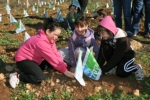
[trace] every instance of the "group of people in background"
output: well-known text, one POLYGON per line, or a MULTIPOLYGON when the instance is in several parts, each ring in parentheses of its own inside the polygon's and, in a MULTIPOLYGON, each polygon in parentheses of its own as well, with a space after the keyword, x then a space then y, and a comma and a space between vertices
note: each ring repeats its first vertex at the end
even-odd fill
POLYGON ((145 38, 150 38, 150 0, 117 0, 113 0, 114 8, 114 12, 115 22, 117 27, 122 28, 122 9, 123 11, 124 19, 124 23, 125 31, 127 32, 128 36, 136 36, 138 33, 139 28, 140 24, 140 20, 142 16, 141 16, 143 13, 143 9, 145 9, 145 17, 144 15, 145 19, 144 26, 145 30, 143 35, 144 35, 145 38), (132 1, 132 3, 130 2, 132 1), (131 6, 132 5, 132 8, 131 6))
MULTIPOLYGON (((58 51, 56 47, 56 42, 58 37, 61 33, 61 28, 57 22, 51 18, 46 18, 43 24, 43 28, 38 30, 37 35, 33 36, 23 43, 16 52, 15 59, 17 66, 21 73, 17 72, 10 74, 9 82, 12 88, 15 88, 19 83, 20 80, 26 83, 32 83, 37 84, 41 83, 41 81, 47 79, 42 71, 47 69, 47 67, 52 67, 69 77, 74 78, 74 74, 76 66, 76 62, 78 57, 79 51, 80 50, 83 52, 82 59, 84 58, 86 52, 86 48, 93 47, 93 55, 99 64, 103 74, 114 74, 120 77, 125 78, 129 76, 134 73, 137 80, 143 80, 144 76, 141 65, 139 64, 134 64, 135 53, 129 41, 128 36, 133 35, 131 20, 131 13, 130 15, 131 7, 131 0, 113 0, 114 5, 114 9, 115 23, 112 18, 106 14, 105 9, 101 9, 97 11, 99 22, 98 20, 97 30, 95 31, 89 27, 89 22, 87 17, 83 16, 84 11, 88 3, 88 0, 78 0, 81 7, 76 13, 76 9, 75 5, 69 5, 69 12, 67 16, 67 21, 73 25, 72 30, 72 36, 68 40, 68 48, 62 48, 58 51), (121 18, 122 12, 121 8, 123 8, 124 13, 125 27, 125 32, 122 28, 122 20, 121 18), (95 37, 99 39, 101 42, 100 48, 95 39, 95 37), (70 70, 67 68, 70 67, 70 70)), ((144 0, 146 8, 150 2, 148 3, 149 0, 144 0)), ((145 18, 146 22, 148 19, 146 15, 149 16, 146 12, 145 18)), ((138 17, 138 14, 134 13, 134 18, 138 17)), ((148 36, 150 29, 149 31, 145 30, 148 36)), ((137 10, 134 8, 134 12, 137 10)), ((147 12, 149 11, 145 9, 147 12)), ((139 0, 134 0, 137 1, 139 0)), ((134 22, 135 18, 133 21, 134 22)), ((146 28, 146 23, 145 26, 146 28)))
MULTIPOLYGON (((122 29, 123 24, 122 20, 124 19, 124 29, 128 35, 128 37, 137 36, 140 25, 140 19, 144 16, 143 20, 144 18, 145 22, 144 20, 144 26, 145 30, 143 35, 144 35, 145 38, 150 38, 150 18, 149 20, 150 16, 150 0, 110 0, 113 2, 114 12, 114 17, 116 26, 122 29), (122 18, 122 10, 124 15, 122 18)), ((84 14, 84 10, 85 10, 88 3, 88 0, 78 0, 81 7, 81 8, 82 9, 78 8, 77 12, 79 15, 83 15, 84 14)), ((72 22, 68 21, 71 23, 71 27, 72 27, 74 28, 70 28, 73 29, 75 28, 72 26, 72 22)), ((75 16, 71 18, 76 18, 76 16, 75 16)), ((73 4, 72 6, 74 6, 73 4)), ((68 19, 68 16, 67 17, 68 19)))

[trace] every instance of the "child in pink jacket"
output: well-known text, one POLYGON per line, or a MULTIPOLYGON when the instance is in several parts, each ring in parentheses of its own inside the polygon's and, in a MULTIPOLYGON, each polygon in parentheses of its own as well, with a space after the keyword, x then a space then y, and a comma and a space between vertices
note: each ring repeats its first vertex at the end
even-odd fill
POLYGON ((46 79, 46 78, 42 70, 44 70, 46 65, 47 66, 49 67, 51 66, 55 68, 57 70, 63 73, 67 76, 73 78, 74 76, 75 75, 67 70, 67 65, 63 60, 60 55, 56 47, 56 41, 61 32, 61 29, 58 23, 53 20, 52 18, 49 18, 45 20, 43 25, 43 29, 39 29, 36 35, 35 35, 30 38, 24 43, 22 44, 16 53, 15 58, 16 64, 18 68, 21 72, 21 74, 18 74, 17 72, 10 74, 10 77, 9 82, 12 88, 14 88, 19 84, 19 80, 24 82, 27 83, 32 83, 36 84, 41 83, 41 81, 46 79))

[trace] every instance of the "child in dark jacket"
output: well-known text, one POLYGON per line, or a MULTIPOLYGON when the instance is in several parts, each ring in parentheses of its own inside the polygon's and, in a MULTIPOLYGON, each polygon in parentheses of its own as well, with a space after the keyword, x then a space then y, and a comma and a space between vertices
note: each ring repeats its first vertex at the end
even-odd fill
POLYGON ((98 60, 97 60, 102 70, 103 74, 115 74, 119 77, 120 77, 124 78, 130 76, 134 71, 137 80, 141 80, 144 78, 144 74, 142 70, 142 67, 138 64, 134 65, 134 59, 135 53, 132 47, 131 47, 129 39, 127 37, 127 33, 121 29, 116 27, 115 24, 110 16, 106 16, 106 17, 102 19, 103 20, 99 23, 98 30, 98 31, 102 38, 101 44, 98 57, 98 60))
MULTIPOLYGON (((99 22, 107 15, 105 9, 99 9, 97 12, 97 17, 99 21, 99 22)), ((100 34, 96 31, 95 30, 94 36, 97 40, 101 40, 101 38, 100 34)))
POLYGON ((89 48, 93 46, 93 50, 95 58, 97 58, 98 54, 99 47, 98 46, 94 37, 94 30, 93 30, 89 28, 88 27, 88 22, 87 18, 83 16, 79 16, 75 21, 74 26, 75 24, 75 29, 72 36, 69 40, 68 43, 68 47, 70 48, 66 49, 64 48, 60 49, 60 53, 62 56, 65 62, 67 62, 67 64, 71 65, 71 69, 73 73, 74 71, 76 66, 76 62, 78 55, 80 49, 83 52, 82 59, 84 58, 87 46, 88 48, 89 46, 89 48))
POLYGON ((69 13, 67 15, 66 19, 71 28, 72 32, 75 28, 74 25, 75 20, 78 16, 78 13, 76 11, 76 7, 74 5, 70 5, 69 8, 69 13))

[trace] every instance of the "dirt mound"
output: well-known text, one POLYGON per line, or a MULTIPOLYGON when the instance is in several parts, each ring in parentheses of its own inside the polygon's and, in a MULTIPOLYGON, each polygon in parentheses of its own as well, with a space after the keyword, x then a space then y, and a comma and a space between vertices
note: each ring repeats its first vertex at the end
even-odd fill
POLYGON ((0 75, 0 100, 9 100, 10 98, 10 94, 12 93, 12 89, 7 87, 6 84, 6 79, 5 79, 3 74, 1 72, 0 75))
POLYGON ((139 50, 144 46, 139 42, 137 41, 132 39, 131 42, 131 44, 134 50, 139 50))
POLYGON ((47 94, 51 95, 53 93, 57 93, 57 95, 63 95, 61 94, 65 91, 69 91, 72 98, 73 98, 76 100, 84 100, 86 96, 92 95, 96 93, 98 93, 102 91, 106 91, 114 94, 118 92, 120 91, 118 90, 125 90, 126 94, 127 93, 133 94, 133 91, 137 90, 135 89, 141 90, 141 84, 133 81, 129 80, 129 78, 120 78, 114 75, 102 75, 100 79, 101 80, 95 81, 89 78, 84 76, 84 79, 86 83, 86 86, 82 86, 74 79, 69 78, 64 75, 53 69, 49 69, 49 70, 44 72, 47 78, 45 81, 44 81, 39 85, 30 84, 26 84, 26 88, 28 88, 27 92, 35 92, 35 98, 36 100, 40 100, 40 97, 45 96, 43 95, 47 94), (136 86, 138 85, 139 87, 136 86))
MULTIPOLYGON (((71 79, 53 69, 50 69, 44 72, 47 78, 47 79, 40 84, 41 85, 29 84, 25 84, 26 88, 28 88, 28 90, 22 92, 28 93, 29 92, 35 92, 35 99, 33 100, 41 100, 41 97, 46 95, 50 95, 54 93, 56 93, 60 98, 63 94, 62 93, 66 91, 70 91, 71 97, 75 99, 76 100, 84 100, 86 96, 89 96, 98 93, 110 92, 114 94, 118 92, 120 89, 125 91, 126 93, 133 94, 133 90, 134 91, 138 89, 141 92, 142 83, 135 81, 135 79, 133 75, 133 80, 129 78, 120 78, 114 75, 102 75, 100 79, 101 80, 95 81, 84 76, 84 79, 86 83, 85 87, 81 86, 76 80, 77 79, 71 79)), ((28 13, 29 13, 30 17, 26 18, 23 17, 23 13, 22 10, 25 6, 18 6, 14 4, 16 4, 16 0, 11 0, 10 3, 10 7, 12 8, 11 13, 17 20, 21 18, 23 23, 26 27, 26 31, 30 34, 28 35, 32 36, 36 34, 36 30, 42 27, 41 24, 44 21, 40 18, 42 18, 43 12, 43 8, 39 8, 39 14, 34 13, 31 9, 31 8, 27 9, 28 13)), ((0 80, 1 78, 0 82, 0 100, 8 100, 13 96, 9 96, 14 93, 17 93, 16 91, 20 91, 18 93, 15 98, 19 100, 19 96, 22 95, 20 92, 23 89, 18 86, 14 91, 10 86, 8 80, 10 72, 9 73, 8 67, 4 67, 4 65, 2 61, 0 61, 0 80)), ((12 34, 11 37, 8 35, 6 36, 9 36, 7 41, 11 39, 11 38, 18 39, 18 43, 19 42, 23 43, 24 36, 24 32, 23 32, 19 34, 14 34, 16 29, 17 25, 13 24, 10 24, 9 19, 9 15, 6 15, 6 11, 3 6, 5 6, 3 4, 5 4, 6 0, 1 0, 0 2, 2 7, 0 7, 1 8, 0 12, 3 16, 3 19, 0 26, 1 31, 0 32, 0 37, 7 34, 4 33, 12 34)), ((14 62, 15 63, 13 59, 15 53, 18 48, 18 45, 17 47, 13 47, 13 45, 10 45, 8 49, 4 46, 0 46, 0 55, 4 55, 5 56, 1 56, 5 58, 4 60, 6 60, 5 63, 11 63, 15 66, 14 62), (9 62, 8 60, 9 57, 9 62)), ((135 50, 139 50, 143 47, 141 43, 137 41, 133 40, 131 40, 131 44, 135 50)), ((68 11, 68 3, 63 4, 65 5, 56 6, 58 9, 58 7, 63 8, 62 13, 65 17, 65 15, 68 11)), ((91 23, 90 26, 92 28, 96 28, 97 24, 98 21, 95 19, 91 19, 90 22, 91 23)), ((49 17, 50 16, 56 17, 57 13, 52 10, 48 9, 47 11, 49 17)), ((60 24, 63 28, 67 28, 65 23, 60 23, 60 24)), ((34 5, 35 1, 36 0, 30 0, 29 3, 34 5)), ((93 12, 93 8, 88 10, 92 13, 93 12)), ((105 0, 101 0, 101 1, 101 3, 105 4, 105 2, 103 3, 102 1, 106 1, 105 0)), ((89 0, 92 4, 94 0, 89 0)), ((65 46, 63 43, 60 47, 65 46)), ((24 2, 27 0, 23 0, 20 2, 24 2)), ((112 12, 110 10, 109 8, 108 12, 112 12)), ((16 71, 18 72, 16 69, 12 72, 16 71)), ((101 43, 98 40, 99 44, 101 43)), ((60 99, 63 100, 65 99, 60 99)))

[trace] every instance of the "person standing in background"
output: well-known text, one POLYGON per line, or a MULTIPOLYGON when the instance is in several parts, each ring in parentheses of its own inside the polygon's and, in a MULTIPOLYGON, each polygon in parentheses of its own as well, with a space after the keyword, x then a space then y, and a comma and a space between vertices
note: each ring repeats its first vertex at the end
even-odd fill
POLYGON ((78 13, 76 11, 76 7, 74 5, 70 5, 68 11, 69 9, 69 12, 66 17, 66 21, 67 20, 69 25, 70 25, 72 31, 74 31, 75 27, 74 26, 75 19, 78 17, 78 13))
MULTIPOLYGON (((134 8, 134 4, 135 6, 134 1, 136 0, 132 0, 132 3, 131 6, 132 4, 131 9, 131 18, 132 16, 131 20, 133 21, 134 8)), ((144 22, 145 19, 145 12, 144 14, 145 11, 144 4, 143 7, 141 11, 141 17, 144 22)))
POLYGON ((83 15, 88 3, 88 0, 78 0, 81 8, 82 9, 78 8, 78 13, 80 16, 84 16, 83 15))
POLYGON ((134 36, 136 36, 137 35, 140 23, 138 22, 140 22, 141 14, 141 13, 143 9, 144 4, 145 6, 145 21, 144 24, 145 30, 144 34, 145 32, 144 37, 146 38, 150 38, 150 0, 134 0, 133 10, 134 8, 133 13, 133 20, 132 27, 133 25, 134 36))
MULTIPOLYGON (((83 16, 85 10, 88 4, 88 1, 90 0, 78 0, 78 1, 80 5, 80 9, 78 6, 77 11, 77 13, 80 15, 78 16, 83 16)), ((73 0, 71 1, 72 3, 71 4, 73 5, 73 0)))
POLYGON ((133 32, 131 22, 131 0, 113 0, 114 8, 114 19, 115 17, 116 26, 122 29, 122 10, 123 8, 124 22, 125 30, 127 34, 129 37, 132 36, 133 36, 133 32))

